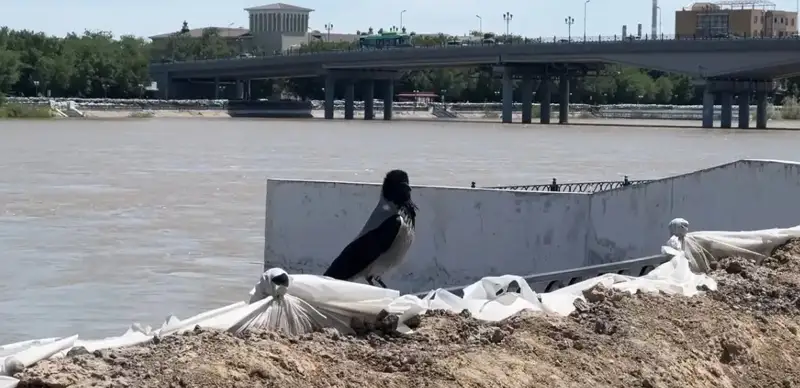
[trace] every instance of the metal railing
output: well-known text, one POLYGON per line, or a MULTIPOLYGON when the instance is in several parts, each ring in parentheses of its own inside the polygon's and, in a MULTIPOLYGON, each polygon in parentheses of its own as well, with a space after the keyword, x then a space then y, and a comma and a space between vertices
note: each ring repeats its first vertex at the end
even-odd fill
MULTIPOLYGON (((610 273, 634 276, 644 276, 657 267, 671 259, 669 255, 661 254, 646 257, 583 267, 567 270, 524 276, 523 278, 533 290, 538 293, 550 292, 595 277, 610 273)), ((448 287, 444 289, 457 295, 462 296, 465 286, 448 287)), ((500 290, 497 295, 507 292, 519 292, 519 285, 510 284, 505 290, 500 290)), ((413 294, 423 298, 429 291, 413 294)))
MULTIPOLYGON (((561 192, 584 193, 592 193, 606 191, 629 186, 652 182, 652 180, 629 180, 626 175, 622 181, 606 181, 586 182, 568 183, 558 184, 555 177, 550 184, 526 185, 497 186, 489 187, 483 187, 489 189, 525 191, 538 191, 561 192)), ((471 185, 472 189, 476 187, 476 183, 472 181, 471 185)))
POLYGON ((655 36, 643 35, 642 37, 617 35, 609 36, 595 36, 549 37, 514 39, 507 40, 500 37, 495 38, 495 43, 486 43, 482 41, 464 41, 456 45, 445 42, 433 45, 417 45, 406 47, 365 48, 359 47, 355 41, 352 47, 327 49, 316 47, 303 47, 291 48, 271 53, 257 53, 247 57, 236 57, 205 59, 195 59, 184 61, 155 61, 151 64, 163 64, 217 61, 221 60, 244 61, 269 57, 295 56, 312 55, 322 53, 344 53, 392 50, 440 49, 444 48, 456 50, 464 48, 480 46, 514 45, 591 44, 633 44, 646 42, 669 41, 679 40, 684 41, 727 41, 760 40, 780 41, 791 40, 800 40, 799 35, 779 37, 759 36, 746 36, 710 37, 694 35, 670 35, 662 34, 655 36))

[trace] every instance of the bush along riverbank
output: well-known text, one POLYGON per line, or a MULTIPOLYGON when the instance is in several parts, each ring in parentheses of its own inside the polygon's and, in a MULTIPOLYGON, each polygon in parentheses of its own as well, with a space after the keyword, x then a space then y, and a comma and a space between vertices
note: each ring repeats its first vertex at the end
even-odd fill
POLYGON ((0 119, 9 118, 53 118, 53 111, 47 106, 31 105, 9 103, 4 96, 0 95, 0 119))

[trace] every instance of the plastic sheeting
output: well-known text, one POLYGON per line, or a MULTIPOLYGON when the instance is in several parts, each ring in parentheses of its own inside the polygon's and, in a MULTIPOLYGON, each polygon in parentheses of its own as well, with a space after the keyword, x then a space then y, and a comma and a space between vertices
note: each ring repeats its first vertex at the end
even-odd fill
POLYGON ((349 324, 353 318, 371 319, 383 310, 400 316, 399 332, 411 331, 402 322, 429 309, 442 309, 457 312, 468 310, 474 318, 490 321, 502 320, 524 310, 566 315, 574 310, 574 300, 583 298, 582 292, 598 284, 633 293, 640 291, 689 296, 697 295, 700 286, 713 290, 717 284, 709 276, 692 270, 695 260, 717 261, 721 256, 746 255, 757 259, 766 257, 778 246, 793 238, 800 238, 800 227, 743 232, 695 232, 686 234, 678 245, 670 243, 661 250, 675 256, 643 277, 609 274, 586 280, 549 293, 536 294, 522 277, 511 275, 487 277, 463 289, 463 297, 442 289, 432 291, 422 298, 411 295, 400 296, 398 291, 380 288, 313 275, 289 275, 288 287, 272 281, 275 277, 286 273, 280 269, 271 269, 263 275, 251 293, 250 303, 239 302, 182 320, 171 315, 157 331, 134 323, 123 336, 90 341, 79 341, 77 335, 63 339, 49 338, 0 346, 0 388, 15 388, 17 380, 3 376, 9 374, 6 365, 15 364, 29 366, 42 359, 63 356, 73 347, 82 346, 90 351, 134 345, 149 341, 155 336, 164 336, 192 329, 196 326, 239 332, 255 327, 280 328, 294 332, 303 332, 324 327, 332 327, 345 332, 350 331, 349 324), (518 292, 505 292, 515 283, 518 292))
MULTIPOLYGON (((724 257, 739 256, 754 260, 758 263, 770 256, 776 248, 791 239, 800 238, 800 225, 790 228, 779 228, 751 231, 730 232, 720 231, 702 231, 685 233, 685 237, 680 237, 680 233, 671 237, 666 246, 662 247, 662 253, 673 254, 677 251, 682 251, 690 262, 690 266, 698 272, 708 272, 712 263, 724 257)), ((677 219, 672 222, 680 221, 687 222, 681 219, 677 219)), ((688 223, 684 226, 688 229, 688 223)))

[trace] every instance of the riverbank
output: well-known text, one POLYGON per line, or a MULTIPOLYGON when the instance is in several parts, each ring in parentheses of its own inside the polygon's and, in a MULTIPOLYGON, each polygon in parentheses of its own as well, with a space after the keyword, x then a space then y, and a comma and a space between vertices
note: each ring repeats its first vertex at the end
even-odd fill
POLYGON ((54 117, 52 110, 48 107, 44 107, 18 104, 4 104, 0 106, 0 119, 46 119, 54 117))
POLYGON ((332 380, 354 386, 529 387, 715 387, 795 386, 800 380, 794 367, 800 360, 797 293, 800 282, 800 243, 791 240, 759 265, 742 257, 721 259, 711 274, 719 288, 691 298, 645 293, 632 294, 596 286, 584 292, 584 300, 575 300, 575 311, 566 318, 526 312, 495 323, 482 322, 467 315, 432 310, 421 317, 412 335, 401 335, 385 328, 367 329, 352 337, 329 330, 297 337, 274 332, 256 332, 240 336, 199 328, 192 332, 163 338, 153 344, 91 353, 74 350, 66 358, 45 360, 18 374, 20 388, 44 388, 103 385, 148 387, 183 386, 221 386, 248 387, 269 384, 329 387, 332 380))
MULTIPOLYGON (((41 109, 49 107, 53 117, 97 119, 230 118, 227 107, 228 100, 144 100, 78 99, 8 98, 13 104, 41 109)), ((702 116, 702 106, 655 105, 624 104, 591 106, 584 104, 570 104, 570 124, 583 125, 621 125, 667 127, 698 127, 702 116)), ((502 107, 501 103, 433 103, 395 102, 393 108, 393 120, 438 120, 447 121, 499 123, 502 107)), ((770 129, 800 129, 800 108, 793 102, 786 106, 769 106, 767 111, 770 129)), ((323 101, 311 101, 312 106, 311 117, 324 119, 323 101)), ((334 119, 344 119, 344 101, 336 100, 334 104, 334 119)), ((354 119, 363 119, 363 102, 357 101, 354 105, 354 119)), ((521 104, 514 104, 513 121, 518 124, 522 120, 521 104)), ((382 101, 375 100, 376 119, 382 119, 382 101)), ((534 125, 539 121, 539 106, 534 104, 532 114, 534 125)), ((720 107, 715 107, 715 127, 719 127, 720 107)), ((551 123, 557 123, 558 110, 556 105, 552 112, 551 123)), ((751 107, 750 127, 754 127, 755 107, 751 107)), ((735 127, 738 122, 738 110, 734 110, 732 120, 735 127)))
MULTIPOLYGON (((233 119, 226 111, 217 109, 208 109, 204 110, 85 110, 83 119, 96 120, 128 120, 151 119, 233 119)), ((570 118, 570 125, 613 126, 649 127, 656 128, 700 128, 700 121, 657 119, 632 119, 580 117, 573 114, 570 118)), ((392 120, 407 121, 427 121, 448 122, 500 124, 498 117, 485 117, 481 114, 464 115, 457 118, 445 119, 436 117, 426 112, 394 112, 392 120)), ((800 120, 769 120, 769 129, 780 130, 800 130, 800 120)), ((324 110, 312 110, 313 120, 324 120, 324 110)), ((337 120, 344 120, 344 111, 336 111, 333 117, 337 120)), ((521 113, 514 113, 513 118, 515 123, 521 123, 521 113)), ((363 113, 355 113, 355 120, 363 120, 363 113)), ((527 125, 533 127, 539 126, 538 120, 534 120, 534 123, 527 125)), ((557 125, 557 119, 553 119, 551 125, 557 125)), ((379 115, 375 121, 382 121, 379 115)), ((714 125, 719 128, 719 120, 714 125)), ((244 120, 253 120, 246 117, 244 120)))

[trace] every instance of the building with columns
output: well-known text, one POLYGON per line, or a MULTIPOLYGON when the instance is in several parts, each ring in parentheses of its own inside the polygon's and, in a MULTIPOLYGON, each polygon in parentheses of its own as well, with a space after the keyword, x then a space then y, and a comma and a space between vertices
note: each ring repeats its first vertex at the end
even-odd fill
MULTIPOLYGON (((330 33, 324 34, 317 30, 309 32, 309 22, 311 9, 284 3, 276 3, 267 5, 246 8, 248 15, 248 28, 215 27, 211 26, 192 29, 185 33, 188 37, 201 38, 203 31, 209 28, 214 28, 219 31, 220 36, 240 46, 244 52, 269 54, 299 46, 314 39, 323 39, 327 41, 355 41, 359 37, 355 34, 342 34, 330 33)), ((150 37, 153 41, 171 38, 181 32, 171 32, 150 37)))
POLYGON ((268 5, 246 8, 249 15, 249 27, 251 39, 251 46, 267 53, 284 50, 294 46, 298 46, 308 42, 309 16, 314 10, 283 3, 277 3, 268 5))

